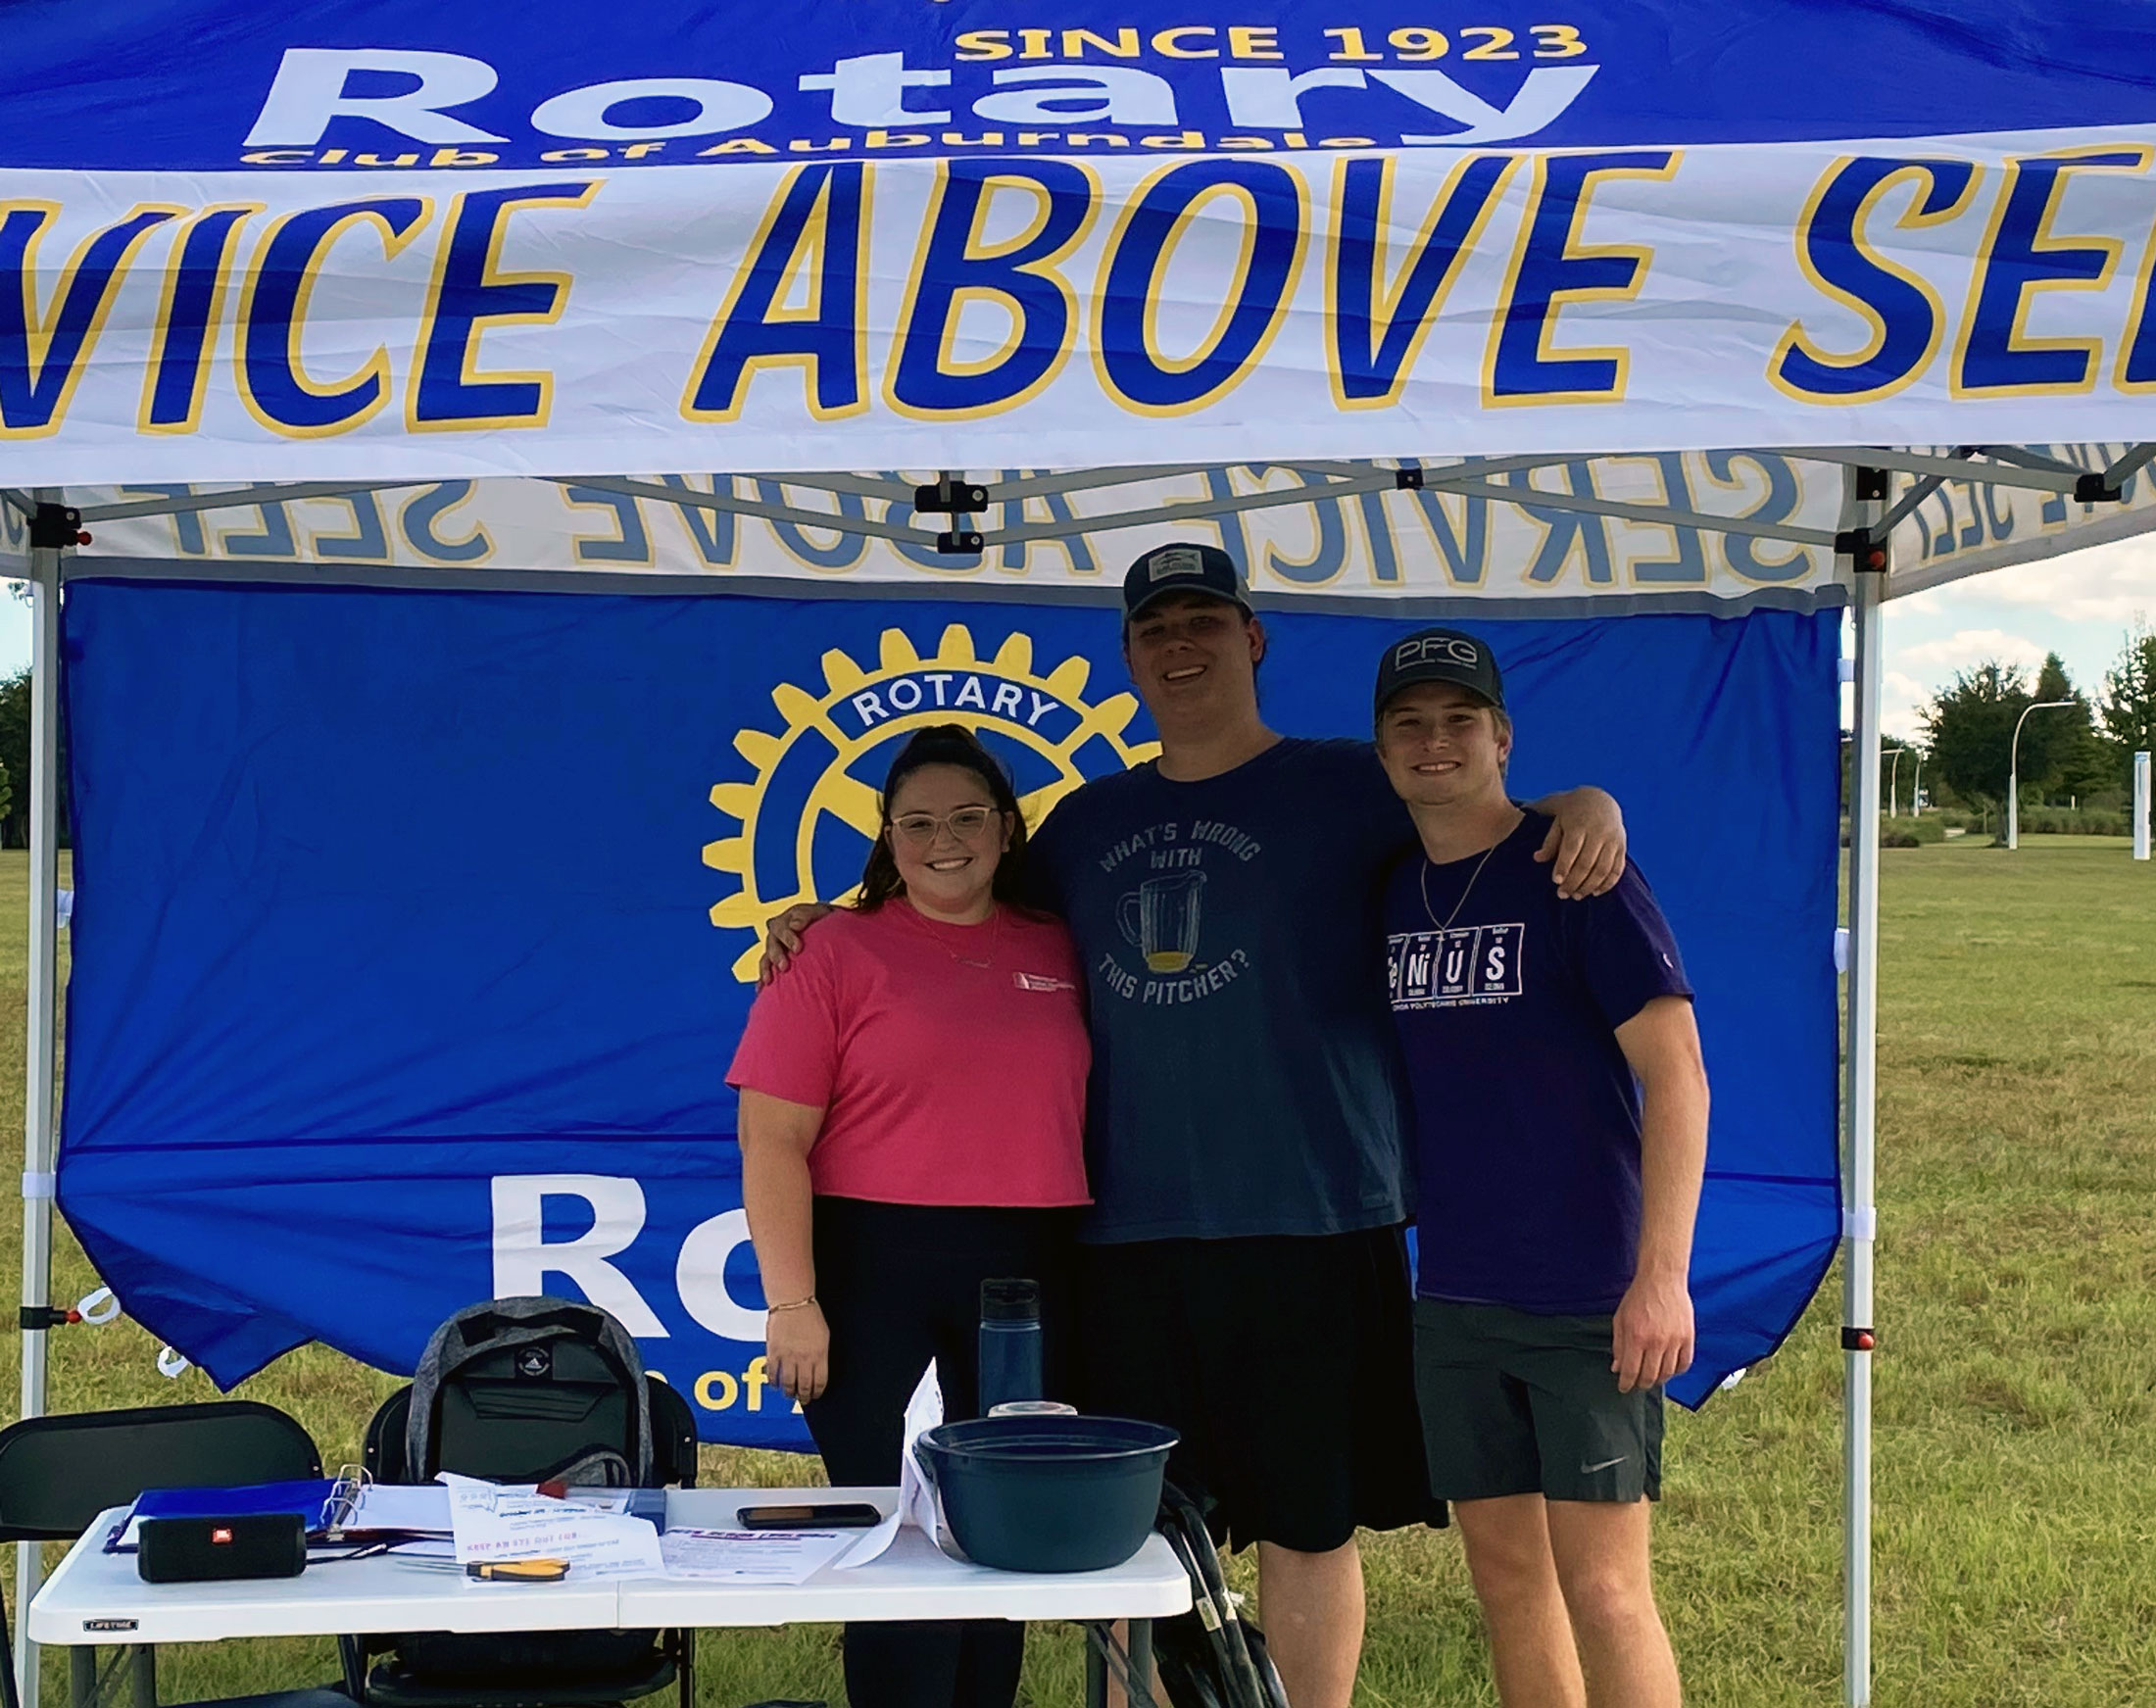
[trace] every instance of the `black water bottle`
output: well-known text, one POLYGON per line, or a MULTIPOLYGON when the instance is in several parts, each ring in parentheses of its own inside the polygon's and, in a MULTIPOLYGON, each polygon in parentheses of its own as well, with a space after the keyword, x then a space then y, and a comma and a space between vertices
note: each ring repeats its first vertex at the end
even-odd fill
POLYGON ((1026 1278, 995 1278, 982 1282, 981 1296, 979 1405, 984 1417, 995 1406, 1016 1400, 1040 1400, 1043 1396, 1043 1362, 1038 1283, 1026 1278))

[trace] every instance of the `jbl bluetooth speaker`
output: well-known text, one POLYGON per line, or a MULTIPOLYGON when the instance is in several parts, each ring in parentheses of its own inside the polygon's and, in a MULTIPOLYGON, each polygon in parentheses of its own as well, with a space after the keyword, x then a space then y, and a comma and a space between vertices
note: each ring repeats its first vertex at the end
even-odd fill
POLYGON ((149 1583, 171 1583, 281 1578, 299 1575, 306 1565, 306 1535, 304 1517, 293 1512, 225 1517, 144 1519, 139 1530, 137 1563, 140 1577, 149 1583))

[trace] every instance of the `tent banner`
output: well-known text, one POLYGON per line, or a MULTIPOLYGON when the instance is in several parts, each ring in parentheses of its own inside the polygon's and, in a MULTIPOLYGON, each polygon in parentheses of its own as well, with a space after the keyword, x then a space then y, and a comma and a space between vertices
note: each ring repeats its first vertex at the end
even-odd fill
MULTIPOLYGON (((2156 526, 2156 476, 2143 469, 2122 477, 2119 500, 2083 504, 2067 495, 1994 484, 1981 471, 1940 483, 1894 530, 1889 597, 1903 587, 1917 589, 2146 532, 2156 526)), ((2099 476, 2136 448, 2131 443, 2024 446, 2020 450, 2099 476)), ((1915 483, 1912 476, 1897 479, 1896 500, 1915 483)))
MULTIPOLYGON (((1693 525, 1601 515, 1537 501, 1613 500, 1653 511, 1834 532, 1840 507, 1841 470, 1762 452, 1657 453, 1480 472, 1474 463, 1428 468, 1425 488, 1329 493, 1326 473, 1288 466, 1216 466, 1066 491, 1048 489, 994 503, 969 520, 992 533, 1034 528, 1061 535, 992 544, 984 554, 945 555, 934 542, 949 517, 923 516, 915 527, 906 502, 765 477, 649 475, 630 483, 658 492, 808 513, 808 520, 740 513, 574 482, 470 479, 96 522, 75 570, 95 574, 103 558, 239 564, 304 563, 334 572, 379 566, 447 571, 575 569, 704 577, 715 587, 745 578, 796 578, 834 587, 862 585, 1033 593, 1112 588, 1131 560, 1167 538, 1219 543, 1244 566, 1259 604, 1430 599, 1536 604, 1622 596, 1642 606, 1771 598, 1789 605, 1843 599, 1832 549, 1693 525), (1262 507, 1178 520, 1177 509, 1254 501, 1262 507), (1486 490, 1446 492, 1436 481, 1464 475, 1486 490), (909 539, 848 530, 895 523, 909 539)), ((189 500, 212 487, 137 485, 72 490, 70 501, 85 505, 189 500)), ((880 475, 896 490, 937 478, 927 470, 880 475)), ((1017 482, 1036 471, 1003 468, 988 478, 1017 482)))
MULTIPOLYGON (((227 1385, 310 1339, 389 1370, 409 1370, 437 1322, 478 1298, 543 1290, 587 1297, 618 1315, 716 1440, 802 1446, 802 1424, 768 1381, 726 1067, 753 995, 762 922, 797 899, 843 897, 859 877, 888 762, 910 730, 952 718, 977 728, 1005 761, 1035 820, 1081 781, 1145 759, 1153 734, 1123 674, 1113 614, 1064 604, 207 585, 77 579, 64 608, 77 893, 58 1199, 125 1310, 227 1385)), ((1716 1107, 1695 1268, 1702 1353, 1684 1398, 1773 1348, 1807 1301, 1838 1242, 1836 931, 1839 612, 1756 609, 1744 613, 1490 621, 1519 734, 1512 778, 1522 796, 1591 780, 1614 791, 1694 976, 1716 1107)), ((1292 733, 1366 735, 1374 660, 1406 624, 1397 616, 1296 610, 1276 617, 1263 684, 1268 716, 1292 733)))
POLYGON ((656 467, 1034 466, 1487 453, 2128 437, 2144 426, 2156 381, 2156 314, 2146 284, 2156 214, 2156 125, 2057 136, 1548 152, 1501 149, 1210 155, 1169 149, 916 162, 835 158, 662 171, 170 174, 0 173, 0 439, 20 482, 618 473, 656 467))
POLYGON ((671 467, 1030 466, 2134 437, 2156 390, 2156 75, 2140 2, 2065 29, 2034 5, 1992 8, 1984 36, 1918 7, 1590 4, 1553 23, 1427 24, 1388 3, 1358 21, 1290 5, 1273 21, 1136 25, 1087 5, 1015 28, 985 5, 795 8, 782 25, 669 0, 620 24, 552 4, 447 20, 410 0, 272 9, 136 5, 14 8, 0 97, 0 438, 19 482, 590 475, 671 467), (195 52, 145 54, 125 33, 186 30, 195 52), (1897 86, 1851 103, 1852 68, 1880 64, 1897 86))

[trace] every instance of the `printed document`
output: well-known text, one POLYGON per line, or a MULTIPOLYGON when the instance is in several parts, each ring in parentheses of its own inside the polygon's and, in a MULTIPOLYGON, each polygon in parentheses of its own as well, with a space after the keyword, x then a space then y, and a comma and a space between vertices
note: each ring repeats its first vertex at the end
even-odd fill
POLYGON ((658 1530, 650 1521, 621 1513, 599 1512, 584 1504, 540 1494, 530 1486, 498 1485, 444 1472, 438 1480, 447 1486, 456 1558, 459 1564, 543 1559, 564 1559, 575 1581, 662 1575, 663 1568, 658 1530))

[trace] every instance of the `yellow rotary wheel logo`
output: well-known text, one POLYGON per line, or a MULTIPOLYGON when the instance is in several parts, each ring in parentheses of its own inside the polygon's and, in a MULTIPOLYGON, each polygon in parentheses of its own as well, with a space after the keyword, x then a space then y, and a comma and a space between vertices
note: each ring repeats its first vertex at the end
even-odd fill
POLYGON ((1044 675, 1034 673, 1032 637, 1014 631, 987 661, 979 659, 968 627, 952 623, 926 659, 901 628, 883 630, 877 665, 866 669, 841 648, 822 655, 823 692, 782 682, 771 694, 784 730, 741 729, 732 744, 756 774, 752 781, 721 782, 710 789, 710 805, 739 822, 739 832, 705 845, 704 864, 739 876, 740 888, 709 910, 714 927, 753 934, 732 965, 737 980, 755 980, 766 919, 794 903, 851 899, 866 850, 879 828, 878 787, 891 752, 876 753, 925 725, 954 721, 980 733, 1011 765, 1026 823, 1036 827, 1052 805, 1088 778, 1148 759, 1158 744, 1127 744, 1123 734, 1139 709, 1134 695, 1120 692, 1094 705, 1083 698, 1093 665, 1085 657, 1069 657, 1044 675))

